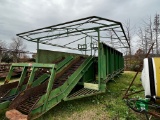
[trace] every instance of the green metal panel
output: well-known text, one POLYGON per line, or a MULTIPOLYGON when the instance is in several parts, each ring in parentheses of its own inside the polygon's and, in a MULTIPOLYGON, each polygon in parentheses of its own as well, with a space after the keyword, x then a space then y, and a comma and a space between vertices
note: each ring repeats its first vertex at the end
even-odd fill
POLYGON ((90 82, 95 80, 95 75, 94 64, 93 64, 89 67, 88 71, 87 69, 82 79, 82 81, 79 81, 83 84, 85 82, 90 82))
POLYGON ((61 57, 66 57, 71 56, 75 57, 73 56, 79 56, 79 54, 69 53, 62 52, 56 51, 45 50, 39 49, 38 53, 39 53, 38 57, 39 55, 39 63, 51 63, 55 60, 61 57))
POLYGON ((109 59, 108 57, 109 61, 109 66, 108 64, 109 70, 109 74, 111 74, 111 69, 112 71, 111 66, 112 68, 111 59, 112 59, 111 54, 111 49, 109 47, 109 59))
POLYGON ((102 49, 102 53, 103 51, 102 56, 102 68, 103 76, 103 80, 106 80, 107 74, 106 75, 107 68, 105 67, 107 63, 107 58, 106 57, 107 55, 105 53, 105 49, 103 43, 102 46, 103 44, 102 49))
POLYGON ((11 101, 7 101, 3 102, 3 103, 4 104, 0 103, 0 112, 4 110, 9 106, 10 102, 11 101))
POLYGON ((118 57, 117 56, 117 52, 115 50, 115 71, 119 70, 118 69, 118 65, 117 63, 118 57))
POLYGON ((100 33, 99 29, 94 29, 97 31, 98 37, 98 81, 99 87, 100 89, 101 79, 102 74, 101 76, 102 73, 101 70, 102 65, 100 64, 102 64, 101 61, 102 57, 101 59, 102 55, 101 56, 102 52, 100 51, 102 51, 102 47, 100 41, 100 33))
POLYGON ((113 49, 113 74, 114 72, 116 67, 115 62, 115 51, 113 49))
POLYGON ((105 49, 106 61, 106 67, 105 65, 106 69, 106 76, 108 76, 109 72, 109 49, 107 48, 105 49))
POLYGON ((119 71, 119 59, 120 55, 121 54, 117 53, 117 68, 119 71))
MULTIPOLYGON (((99 65, 98 68, 98 73, 101 79, 102 83, 104 83, 102 82, 106 80, 106 77, 108 81, 108 76, 110 80, 111 79, 115 76, 120 73, 120 70, 122 70, 124 66, 123 58, 122 53, 121 53, 113 48, 112 48, 109 46, 103 43, 101 43, 99 44, 98 65, 99 65)), ((101 84, 100 85, 101 87, 101 84)))
POLYGON ((113 56, 114 58, 113 49, 111 49, 111 62, 110 60, 111 64, 110 62, 111 66, 111 75, 113 73, 114 69, 114 60, 113 56))

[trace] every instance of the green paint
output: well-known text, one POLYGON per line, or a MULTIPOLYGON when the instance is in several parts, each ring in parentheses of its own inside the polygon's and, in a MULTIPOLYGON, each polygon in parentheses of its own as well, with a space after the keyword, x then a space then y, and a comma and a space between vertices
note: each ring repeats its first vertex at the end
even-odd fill
POLYGON ((29 79, 27 85, 26 89, 31 88, 35 75, 35 73, 37 69, 34 67, 32 67, 32 71, 31 71, 29 79))
POLYGON ((45 111, 47 108, 46 107, 48 103, 48 99, 53 86, 53 84, 55 76, 56 70, 55 71, 55 66, 53 66, 53 68, 51 70, 51 75, 49 79, 49 82, 47 87, 47 91, 45 92, 47 92, 45 96, 45 97, 44 105, 42 111, 45 111))
POLYGON ((17 89, 16 93, 17 93, 22 90, 22 86, 26 76, 27 71, 27 67, 24 67, 21 75, 19 83, 17 89))
POLYGON ((93 46, 92 39, 92 35, 91 37, 91 42, 90 46, 91 50, 91 57, 92 55, 92 44, 93 46))
POLYGON ((39 38, 37 41, 37 51, 36 58, 36 62, 39 63, 39 57, 40 59, 39 54, 39 38))
MULTIPOLYGON (((85 37, 85 45, 87 46, 86 42, 87 40, 86 41, 87 37, 85 37)), ((86 56, 87 47, 85 50, 85 54, 86 56)))
POLYGON ((61 52, 57 51, 43 50, 39 49, 38 53, 40 54, 38 55, 40 59, 39 58, 39 63, 52 63, 53 61, 59 59, 57 58, 65 57, 69 57, 67 56, 73 57, 71 56, 75 57, 79 55, 78 54, 70 53, 61 52))
POLYGON ((147 111, 148 111, 149 99, 140 99, 136 101, 136 108, 140 111, 144 110, 147 111))
MULTIPOLYGON (((68 100, 67 96, 71 93, 72 89, 74 91, 75 86, 80 85, 83 87, 84 82, 91 82, 91 83, 96 80, 95 73, 95 65, 94 67, 95 58, 92 57, 92 49, 95 49, 94 47, 92 39, 96 39, 93 37, 86 33, 90 31, 92 32, 90 33, 96 32, 98 36, 97 38, 98 40, 98 82, 96 82, 99 86, 99 92, 96 94, 100 93, 105 92, 106 88, 106 84, 107 80, 111 80, 112 79, 122 71, 124 67, 124 62, 122 53, 121 53, 113 48, 101 42, 100 38, 102 37, 100 36, 102 29, 105 29, 115 27, 119 27, 121 28, 124 35, 124 37, 126 37, 122 26, 121 23, 110 20, 105 19, 98 17, 91 17, 92 19, 103 20, 110 22, 112 21, 112 23, 111 24, 107 24, 103 23, 98 26, 98 25, 93 27, 78 29, 80 28, 77 28, 70 30, 70 26, 74 27, 74 23, 75 21, 72 21, 73 25, 66 27, 66 25, 70 23, 68 23, 57 25, 60 29, 64 30, 64 32, 58 33, 56 32, 55 34, 44 36, 40 36, 36 38, 32 38, 26 37, 26 39, 33 42, 37 42, 37 55, 36 62, 39 63, 53 63, 53 61, 59 58, 64 57, 65 57, 65 60, 56 66, 53 64, 29 64, 25 63, 21 64, 13 64, 13 66, 9 69, 12 69, 9 73, 6 79, 6 84, 10 78, 13 71, 13 67, 17 67, 19 66, 24 67, 23 73, 21 76, 19 86, 21 86, 23 82, 26 73, 24 68, 31 67, 32 69, 29 80, 27 85, 28 87, 32 86, 35 87, 37 83, 37 85, 41 84, 44 80, 49 78, 49 80, 46 92, 44 95, 42 95, 40 99, 34 107, 29 115, 30 118, 37 117, 43 114, 63 100, 68 100), (54 82, 55 74, 57 74, 64 70, 62 69, 66 67, 71 63, 71 61, 74 59, 78 56, 80 56, 79 54, 67 53, 55 51, 44 50, 40 50, 39 47, 39 43, 44 44, 65 48, 74 49, 82 51, 85 51, 85 56, 87 53, 87 39, 86 37, 91 37, 91 45, 90 43, 91 51, 91 56, 88 57, 84 62, 67 80, 64 84, 57 88, 53 90, 52 89, 53 84, 54 82), (83 44, 78 44, 78 49, 76 48, 67 47, 66 45, 61 45, 49 43, 49 44, 45 41, 43 40, 52 38, 54 39, 71 35, 76 36, 75 33, 79 35, 81 34, 85 34, 86 35, 85 39, 85 43, 83 44), (45 74, 40 77, 36 82, 33 82, 33 81, 37 67, 47 68, 45 67, 50 68, 51 75, 45 74), (61 27, 64 25, 65 27, 61 27)), ((43 29, 35 30, 31 31, 33 32, 28 32, 28 35, 32 34, 37 31, 42 30, 56 30, 53 26, 51 27, 52 26, 43 29)), ((118 39, 120 39, 120 37, 115 33, 118 39)), ((22 35, 26 36, 23 32, 22 35)), ((83 98, 81 96, 77 98, 83 98)), ((92 21, 88 21, 87 24, 90 22, 92 21)), ((74 42, 70 42, 69 44, 73 43, 74 42)), ((78 24, 76 25, 80 25, 82 24, 78 24)), ((113 30, 112 28, 113 32, 116 32, 113 30)), ((83 97, 87 97, 84 95, 83 97)), ((80 20, 77 21, 78 23, 80 20)), ((36 34, 39 32, 35 33, 36 34)))
POLYGON ((10 80, 13 72, 13 68, 14 69, 12 65, 11 65, 10 69, 4 83, 5 84, 9 83, 10 80))
POLYGON ((45 73, 46 74, 41 75, 38 79, 37 77, 37 80, 34 81, 31 87, 34 87, 41 84, 43 82, 48 78, 50 77, 50 75, 45 73))

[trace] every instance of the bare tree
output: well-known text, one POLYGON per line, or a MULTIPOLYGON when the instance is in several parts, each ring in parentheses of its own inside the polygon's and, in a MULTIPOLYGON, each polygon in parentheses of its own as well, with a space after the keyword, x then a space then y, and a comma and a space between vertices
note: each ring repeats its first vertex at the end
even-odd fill
POLYGON ((154 18, 154 20, 153 22, 151 16, 147 18, 149 19, 147 19, 143 20, 143 27, 144 28, 140 27, 137 34, 139 37, 141 42, 138 42, 140 45, 141 43, 140 48, 141 49, 142 49, 146 54, 148 50, 150 45, 154 42, 155 42, 156 47, 153 47, 152 50, 152 55, 154 52, 154 48, 156 52, 156 54, 159 54, 159 45, 158 38, 160 33, 159 30, 160 30, 159 27, 159 16, 157 13, 154 18))
POLYGON ((4 50, 6 47, 6 43, 4 41, 0 40, 0 62, 1 64, 2 57, 4 54, 3 48, 4 50))
POLYGON ((160 25, 159 20, 159 14, 156 14, 154 18, 154 29, 153 29, 155 34, 155 38, 156 48, 156 54, 159 54, 159 46, 158 37, 160 33, 160 28, 159 30, 160 25))
POLYGON ((13 62, 18 62, 19 57, 20 59, 21 51, 22 51, 26 48, 26 44, 25 46, 21 38, 17 37, 18 38, 12 38, 12 41, 10 45, 10 49, 12 50, 13 60, 13 62))
POLYGON ((139 39, 137 43, 139 47, 139 49, 143 50, 144 53, 147 53, 148 49, 148 48, 150 44, 149 32, 146 26, 143 30, 141 27, 140 27, 137 34, 139 37, 139 39))
POLYGON ((134 27, 131 27, 131 25, 130 20, 127 20, 124 25, 125 31, 129 44, 128 54, 127 54, 129 57, 129 65, 131 68, 131 56, 133 51, 132 50, 132 38, 134 33, 133 29, 134 31, 134 27))
POLYGON ((144 37, 145 35, 145 34, 142 28, 140 27, 138 30, 137 36, 138 34, 139 40, 137 42, 139 49, 141 49, 144 53, 145 51, 145 46, 146 42, 144 37))
MULTIPOLYGON (((150 45, 154 42, 153 37, 153 26, 151 16, 149 18, 149 22, 147 32, 149 35, 149 45, 150 45)), ((152 55, 153 53, 153 46, 152 48, 152 55)), ((146 53, 147 53, 147 52, 146 51, 146 53)))
MULTIPOLYGON (((145 22, 143 19, 144 26, 143 33, 143 38, 141 36, 141 41, 143 39, 144 43, 143 41, 144 45, 143 43, 143 49, 145 52, 146 54, 148 50, 150 45, 154 42, 153 35, 153 25, 151 16, 147 18, 145 22)), ((153 53, 153 47, 152 49, 152 55, 153 53)))

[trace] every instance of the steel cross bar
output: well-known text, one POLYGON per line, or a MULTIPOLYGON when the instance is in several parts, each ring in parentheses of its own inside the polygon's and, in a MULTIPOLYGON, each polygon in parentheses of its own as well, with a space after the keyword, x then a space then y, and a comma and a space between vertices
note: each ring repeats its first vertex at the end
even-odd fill
POLYGON ((120 24, 121 28, 123 32, 124 36, 125 37, 129 47, 130 47, 130 45, 126 36, 125 32, 121 23, 120 24))
POLYGON ((35 63, 12 63, 12 67, 26 67, 24 66, 29 67, 33 67, 37 68, 41 67, 42 68, 47 68, 45 67, 49 68, 53 68, 55 66, 51 64, 45 64, 37 63, 39 64, 35 63))
MULTIPOLYGON (((38 42, 42 44, 49 45, 57 47, 65 48, 73 50, 79 50, 77 48, 73 48, 61 45, 55 44, 44 42, 38 42)), ((37 43, 36 41, 32 41, 25 38, 23 36, 23 40, 24 38, 25 40, 37 43)))
POLYGON ((80 40, 81 40, 86 37, 86 36, 73 41, 66 44, 64 46, 71 44, 80 40))
POLYGON ((77 22, 84 20, 93 18, 101 20, 103 20, 116 23, 118 24, 122 24, 120 22, 108 19, 95 16, 91 16, 89 17, 83 18, 71 21, 63 23, 61 23, 59 24, 46 27, 37 29, 36 30, 32 30, 30 31, 17 34, 17 36, 21 36, 20 35, 32 32, 45 29, 50 29, 50 28, 64 25, 72 23, 77 22))
POLYGON ((125 46, 119 37, 116 32, 112 29, 112 30, 117 37, 123 45, 124 46, 125 46))
MULTIPOLYGON (((83 34, 72 34, 74 35, 69 35, 58 37, 59 38, 64 38, 72 36, 76 36, 81 35, 83 34)), ((52 38, 41 40, 42 41, 50 41, 58 38, 55 37, 53 38, 52 38)), ((90 33, 92 33, 91 31, 90 33)), ((88 31, 88 33, 89 33, 89 32, 88 31)))
MULTIPOLYGON (((74 36, 81 35, 81 33, 79 34, 69 35, 67 34, 66 36, 58 37, 59 38, 65 38, 70 36, 74 36)), ((58 38, 56 37, 53 38, 41 40, 42 41, 50 41, 58 38)), ((112 29, 121 28, 119 27, 116 27, 112 28, 106 29, 102 29, 99 31, 103 31, 112 29)), ((85 32, 86 34, 89 33, 93 33, 97 31, 91 31, 89 32, 85 32)), ((27 37, 31 39, 33 39, 31 37, 27 36, 26 37, 27 37)), ((119 32, 123 32, 121 31, 117 31, 119 32)), ((20 37, 25 38, 21 36, 20 36, 20 37)), ((113 31, 116 31, 117 32, 116 30, 113 31)), ((123 37, 125 37, 124 35, 123 37)), ((116 39, 118 39, 117 37, 116 39)), ((28 40, 27 38, 26 40, 28 40)), ((100 37, 101 37, 101 36, 100 35, 100 37)))
POLYGON ((33 41, 39 39, 39 40, 43 38, 47 38, 59 35, 61 35, 73 33, 84 31, 93 30, 95 29, 107 27, 119 25, 117 24, 112 24, 110 25, 102 26, 98 27, 94 27, 81 30, 74 31, 67 33, 66 32, 64 33, 58 34, 47 36, 35 38, 30 40, 31 41, 33 41))
MULTIPOLYGON (((128 44, 129 45, 127 38, 124 31, 123 27, 121 23, 113 20, 108 19, 95 16, 91 16, 91 17, 82 18, 80 19, 67 22, 42 28, 41 28, 18 34, 16 34, 20 37, 29 41, 36 42, 38 38, 39 42, 39 43, 43 44, 50 45, 58 47, 66 48, 74 50, 79 50, 75 48, 68 47, 65 45, 61 45, 50 43, 48 42, 50 41, 54 39, 60 38, 64 38, 66 37, 80 35, 84 34, 88 36, 92 36, 87 34, 89 33, 93 33, 96 31, 93 29, 99 29, 99 31, 103 31, 111 29, 115 32, 116 32, 115 28, 121 28, 122 31, 117 31, 123 33, 125 38, 126 38, 126 41, 128 44), (35 38, 31 38, 32 35, 40 34, 41 33, 47 33, 55 31, 62 30, 63 32, 59 34, 58 35, 56 31, 56 34, 48 35, 44 35, 41 37, 32 36, 35 38), (90 24, 88 23, 94 24, 98 24, 98 27, 82 28, 80 27, 83 25, 90 24), (118 26, 119 27, 114 27, 114 26, 118 26), (43 41, 47 41, 47 42, 43 42, 43 41), (78 34, 75 34, 76 33, 78 34)), ((122 39, 116 34, 119 37, 117 37, 123 45, 124 47, 126 43, 123 44, 122 39)), ((101 36, 99 36, 99 38, 104 38, 101 36)), ((94 40, 94 37, 93 38, 94 40)))
MULTIPOLYGON (((64 38, 72 36, 74 36, 83 35, 80 33, 79 35, 78 33, 73 35, 69 35, 58 37, 59 38, 64 38)), ((57 37, 48 39, 40 40, 42 41, 50 41, 58 38, 55 38, 57 37)), ((89 32, 85 32, 86 34, 91 33, 97 32, 95 31, 91 31, 89 32)), ((108 30, 113 28, 108 28, 110 29, 105 29, 99 31, 103 31, 108 30)), ((118 27, 115 27, 112 29, 116 28, 120 28, 118 27)), ((119 38, 114 38, 117 39, 119 38)), ((120 32, 120 31, 119 30, 119 32, 120 32)), ((122 31, 121 30, 121 32, 122 32, 122 31)), ((100 35, 100 37, 101 37, 101 36, 100 35)), ((32 39, 32 38, 31 37, 31 39, 32 39)))
MULTIPOLYGON (((69 35, 61 37, 57 37, 59 38, 63 38, 71 36, 75 36, 80 35, 82 34, 76 34, 72 35, 69 35)), ((112 28, 106 29, 102 29, 99 31, 103 31, 112 29, 121 28, 119 27, 116 27, 112 28)), ((97 31, 91 31, 89 32, 85 32, 86 34, 89 33, 93 33, 97 31)), ((48 40, 52 40, 57 38, 50 38, 52 39, 48 39, 48 40)), ((119 31, 115 30, 117 32, 121 32, 123 31, 119 31)), ((82 28, 82 30, 83 30, 83 29, 82 28)), ((123 37, 124 37, 124 36, 123 35, 123 37)), ((45 40, 46 40, 46 39, 45 38, 45 40)))
MULTIPOLYGON (((100 38, 110 38, 112 37, 106 37, 100 36, 100 38)), ((99 36, 93 35, 89 35, 93 37, 97 37, 99 36)), ((119 38, 111 38, 113 39, 117 39, 119 38)))
MULTIPOLYGON (((69 27, 77 26, 85 23, 89 23, 89 21, 88 22, 81 22, 82 23, 74 24, 74 25, 68 25, 68 26, 65 26, 60 28, 53 28, 59 26, 59 24, 58 25, 53 25, 53 26, 45 27, 45 28, 36 29, 36 30, 28 31, 28 32, 20 33, 20 34, 17 34, 18 36, 20 36, 24 34, 24 35, 26 34, 29 33, 29 36, 31 34, 32 35, 32 34, 38 34, 41 33, 41 32, 36 32, 36 33, 34 33, 35 31, 45 30, 45 29, 51 29, 52 30, 42 31, 42 34, 43 32, 49 32, 49 31, 57 30, 57 29, 75 29, 75 28, 68 28, 69 27), (32 32, 30 33, 30 32, 32 32), (33 33, 32 33, 33 32, 33 33)), ((71 23, 70 24, 71 24, 71 23)))

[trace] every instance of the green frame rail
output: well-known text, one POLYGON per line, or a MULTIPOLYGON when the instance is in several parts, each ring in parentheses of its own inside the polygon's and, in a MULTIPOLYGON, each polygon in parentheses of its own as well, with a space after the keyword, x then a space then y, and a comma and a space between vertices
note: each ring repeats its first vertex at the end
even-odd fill
MULTIPOLYGON (((53 71, 52 69, 56 70, 56 74, 60 72, 62 68, 68 65, 66 64, 68 64, 73 60, 73 56, 70 56, 66 57, 63 61, 59 63, 55 66, 55 64, 47 64, 31 63, 14 63, 11 65, 9 73, 5 80, 5 84, 11 83, 10 82, 10 81, 13 71, 14 68, 18 67, 22 67, 24 71, 23 70, 21 76, 19 80, 20 81, 17 87, 14 88, 9 91, 8 96, 12 96, 19 93, 24 90, 27 89, 26 85, 22 84, 24 80, 24 77, 26 73, 26 69, 29 67, 31 67, 32 70, 33 71, 35 72, 35 69, 40 68, 50 68, 52 72, 53 71), (34 68, 33 70, 32 68, 33 66, 34 68), (57 69, 56 67, 57 65, 57 69)), ((26 84, 33 88, 34 87, 38 86, 39 85, 51 76, 52 75, 50 75, 46 73, 44 73, 44 74, 40 76, 40 77, 33 81, 34 76, 31 77, 30 75, 30 83, 26 84)), ((8 107, 11 101, 10 100, 6 100, 6 101, 0 103, 0 111, 2 111, 8 107)), ((34 74, 33 72, 32 72, 31 72, 33 76, 34 74)))
MULTIPOLYGON (((45 95, 41 96, 40 100, 38 102, 35 106, 36 109, 33 109, 29 115, 29 119, 32 118, 36 118, 40 116, 49 110, 63 100, 67 100, 67 97, 71 91, 75 86, 78 82, 83 76, 88 69, 91 65, 92 63, 93 65, 93 61, 94 61, 92 56, 91 56, 87 58, 82 64, 68 79, 63 85, 51 91, 49 96, 47 100, 46 97, 45 97, 47 93, 47 91, 45 95), (43 102, 46 101, 48 102, 43 102), (36 107, 37 105, 37 109, 36 107)), ((47 85, 50 86, 50 84, 47 85)))
POLYGON ((109 46, 104 43, 99 43, 99 47, 98 62, 98 75, 99 85, 103 88, 99 88, 102 89, 106 88, 106 82, 107 82, 112 79, 114 79, 115 76, 121 73, 124 69, 124 63, 123 54, 120 52, 109 46))

